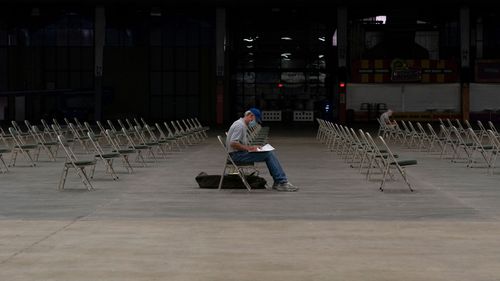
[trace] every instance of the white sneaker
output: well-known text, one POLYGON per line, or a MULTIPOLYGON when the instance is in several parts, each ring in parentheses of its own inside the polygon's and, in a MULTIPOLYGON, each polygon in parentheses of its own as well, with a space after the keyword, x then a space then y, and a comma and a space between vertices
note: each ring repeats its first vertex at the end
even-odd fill
POLYGON ((283 183, 275 184, 271 187, 274 189, 278 191, 293 192, 297 191, 299 188, 295 186, 288 182, 283 183))

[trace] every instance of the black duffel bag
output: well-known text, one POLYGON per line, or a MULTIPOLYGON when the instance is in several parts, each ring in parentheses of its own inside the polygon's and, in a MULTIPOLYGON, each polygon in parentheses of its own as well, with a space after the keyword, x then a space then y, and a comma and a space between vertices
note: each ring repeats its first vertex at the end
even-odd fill
MULTIPOLYGON (((220 175, 209 175, 202 171, 197 177, 196 175, 196 180, 200 188, 218 188, 220 180, 220 175)), ((222 188, 231 189, 246 189, 246 188, 238 174, 230 174, 224 176, 222 188)), ((252 174, 244 176, 252 189, 261 189, 266 188, 267 183, 265 179, 257 175, 252 174)))

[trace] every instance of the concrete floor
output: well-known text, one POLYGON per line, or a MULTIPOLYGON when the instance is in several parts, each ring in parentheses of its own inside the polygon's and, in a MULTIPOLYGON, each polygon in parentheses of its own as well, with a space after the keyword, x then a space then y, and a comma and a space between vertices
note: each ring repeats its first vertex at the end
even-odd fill
MULTIPOLYGON (((56 188, 62 168, 62 158, 56 163, 42 161, 38 168, 14 167, 9 174, 0 174, 0 280, 121 280, 273 280, 500 280, 500 172, 488 177, 485 170, 443 160, 437 156, 411 151, 398 145, 392 145, 399 154, 417 158, 420 165, 407 168, 416 191, 410 194, 401 178, 389 182, 384 193, 378 191, 377 175, 370 182, 315 140, 315 130, 306 128, 285 130, 271 127, 270 139, 291 181, 302 189, 295 193, 283 193, 266 190, 256 190, 250 193, 243 190, 203 190, 198 188, 194 178, 201 170, 211 174, 220 173, 224 159, 213 132, 205 143, 191 147, 181 154, 174 153, 154 167, 139 168, 129 176, 119 164, 120 178, 116 183, 98 167, 94 181, 95 191, 87 192, 71 172, 67 184, 68 190, 61 192, 56 188)), ((272 181, 263 165, 263 177, 272 181)))

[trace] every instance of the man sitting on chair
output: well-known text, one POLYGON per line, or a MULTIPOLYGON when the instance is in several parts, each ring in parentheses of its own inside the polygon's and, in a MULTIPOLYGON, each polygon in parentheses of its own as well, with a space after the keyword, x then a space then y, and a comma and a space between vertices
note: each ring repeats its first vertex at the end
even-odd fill
POLYGON ((248 145, 247 134, 247 130, 248 126, 253 127, 261 120, 261 114, 259 110, 255 108, 252 108, 245 112, 243 117, 235 121, 231 126, 227 134, 226 142, 226 146, 231 157, 236 163, 244 163, 265 162, 274 181, 272 188, 278 191, 297 191, 298 188, 289 183, 286 175, 281 166, 279 161, 273 151, 257 152, 259 146, 254 146, 248 145))
POLYGON ((392 117, 393 111, 390 109, 387 110, 387 111, 383 113, 380 117, 380 121, 385 124, 388 128, 393 129, 396 127, 396 121, 392 120, 390 120, 391 115, 392 117))

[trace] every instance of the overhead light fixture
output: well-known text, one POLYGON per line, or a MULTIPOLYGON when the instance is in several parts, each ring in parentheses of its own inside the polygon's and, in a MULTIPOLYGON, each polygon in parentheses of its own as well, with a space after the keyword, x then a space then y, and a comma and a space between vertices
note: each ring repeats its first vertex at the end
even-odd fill
POLYGON ((158 17, 162 16, 162 12, 160 8, 158 7, 154 7, 152 8, 151 9, 150 16, 154 16, 158 17))
POLYGON ((252 47, 254 46, 250 45, 245 46, 248 48, 254 48, 252 47))
POLYGON ((288 58, 286 57, 291 56, 291 53, 283 53, 282 52, 281 57, 283 57, 288 58))
POLYGON ((318 40, 325 42, 326 41, 325 37, 319 37, 318 40))
POLYGON ((36 8, 32 8, 31 12, 31 16, 40 16, 40 9, 35 7, 36 8))
POLYGON ((248 55, 253 56, 254 54, 255 53, 249 52, 248 55))
POLYGON ((319 57, 320 59, 324 57, 324 55, 318 55, 318 59, 319 57))
POLYGON ((249 42, 253 42, 255 40, 251 38, 244 38, 243 41, 249 42))
POLYGON ((281 37, 282 40, 288 40, 288 41, 293 39, 290 37, 281 37))

